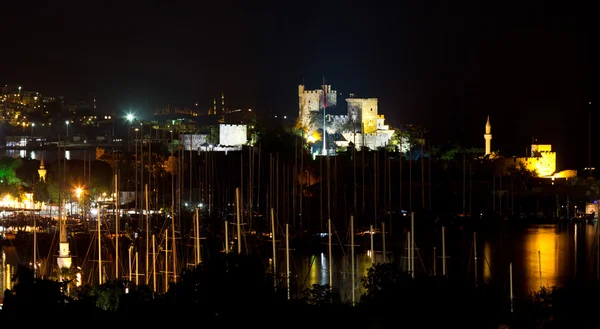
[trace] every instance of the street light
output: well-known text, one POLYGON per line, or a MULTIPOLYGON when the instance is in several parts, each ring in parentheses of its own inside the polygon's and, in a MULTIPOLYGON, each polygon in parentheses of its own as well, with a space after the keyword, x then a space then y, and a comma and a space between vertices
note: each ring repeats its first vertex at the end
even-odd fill
MULTIPOLYGON (((130 129, 131 128, 128 124, 127 128, 128 136, 127 143, 127 147, 129 153, 130 151, 130 146, 131 142, 130 129)), ((130 125, 135 119, 135 117, 133 113, 127 113, 125 119, 126 117, 126 122, 127 120, 130 125)))
POLYGON ((69 134, 69 128, 68 130, 69 125, 69 121, 67 121, 69 120, 65 121, 66 127, 66 135, 68 138, 69 134))
POLYGON ((31 123, 31 136, 33 139, 33 129, 35 125, 35 123, 31 123))
MULTIPOLYGON (((81 209, 81 199, 83 191, 84 190, 80 187, 78 187, 75 189, 75 193, 78 201, 78 208, 82 213, 81 209)), ((80 214, 82 215, 84 214, 80 214)))

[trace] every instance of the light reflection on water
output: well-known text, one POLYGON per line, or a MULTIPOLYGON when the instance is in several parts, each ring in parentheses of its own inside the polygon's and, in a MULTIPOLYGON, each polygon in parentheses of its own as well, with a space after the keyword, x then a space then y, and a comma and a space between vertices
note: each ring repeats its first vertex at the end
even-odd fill
POLYGON ((553 286, 558 284, 559 273, 558 266, 559 253, 557 252, 558 242, 558 235, 554 225, 545 225, 528 229, 526 235, 527 239, 525 244, 526 252, 525 262, 528 279, 528 290, 537 290, 543 285, 553 286))
MULTIPOLYGON (((0 151, 0 156, 5 156, 15 158, 30 158, 34 160, 40 160, 43 153, 45 161, 49 162, 53 162, 58 159, 59 153, 57 149, 47 150, 32 150, 4 149, 0 151)), ((85 157, 86 161, 91 155, 92 161, 95 160, 95 150, 91 148, 86 149, 84 148, 80 148, 76 149, 73 149, 60 152, 61 158, 65 158, 68 160, 83 160, 85 157)))
MULTIPOLYGON (((595 241, 597 232, 597 223, 592 224, 571 224, 531 225, 521 228, 493 229, 491 233, 478 233, 477 238, 479 279, 507 283, 509 263, 513 262, 513 279, 515 296, 524 296, 527 292, 538 290, 541 283, 545 286, 564 285, 570 279, 596 279, 598 274, 597 269, 598 246, 595 241)), ((306 256, 292 253, 291 268, 291 275, 298 288, 292 293, 297 294, 314 284, 329 285, 329 265, 327 252, 306 256)), ((336 247, 332 263, 333 268, 333 287, 339 290, 343 300, 349 301, 352 295, 350 259, 349 251, 336 247)), ((468 240, 461 250, 448 250, 449 274, 457 273, 462 277, 466 275, 472 277, 473 270, 471 249, 472 243, 472 234, 465 232, 465 238, 447 235, 447 242, 463 239, 468 240), (463 262, 459 262, 457 253, 463 254, 463 262)), ((2 247, 2 265, 0 269, 0 291, 10 287, 10 277, 19 262, 29 262, 21 252, 17 252, 14 247, 2 247)), ((355 289, 357 302, 363 290, 360 278, 366 275, 373 262, 370 253, 357 248, 355 254, 355 289)), ((421 232, 423 242, 417 241, 420 246, 420 255, 424 259, 416 259, 415 264, 418 276, 432 271, 433 243, 426 242, 426 232, 421 232)), ((396 257, 389 253, 387 260, 399 264, 404 259, 402 250, 394 250, 396 257)), ((278 271, 284 276, 285 268, 285 257, 282 252, 278 257, 278 271)), ((438 245, 437 250, 438 256, 437 273, 441 275, 441 249, 438 245)), ((383 262, 382 254, 376 250, 374 262, 383 262)), ((388 250, 393 250, 389 245, 388 250)))

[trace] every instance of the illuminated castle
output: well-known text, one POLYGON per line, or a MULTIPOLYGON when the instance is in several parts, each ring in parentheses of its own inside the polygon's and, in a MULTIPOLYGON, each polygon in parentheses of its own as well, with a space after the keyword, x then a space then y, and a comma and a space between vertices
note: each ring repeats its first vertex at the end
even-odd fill
POLYGON ((378 113, 378 98, 357 98, 350 93, 350 97, 345 99, 347 103, 347 115, 333 115, 326 112, 326 117, 319 116, 318 114, 330 107, 335 107, 338 101, 336 91, 331 89, 331 85, 323 85, 321 90, 306 90, 304 85, 298 85, 299 105, 299 115, 297 123, 297 127, 303 130, 308 142, 320 141, 324 123, 327 135, 333 136, 338 135, 337 139, 328 143, 330 149, 333 143, 340 147, 348 147, 352 142, 358 150, 363 146, 373 149, 386 146, 395 132, 385 123, 385 116, 378 113))
POLYGON ((527 157, 514 157, 515 166, 520 169, 525 169, 535 173, 539 177, 552 177, 556 171, 556 152, 552 151, 552 146, 548 144, 531 144, 531 154, 527 157))
MULTIPOLYGON (((552 145, 548 144, 532 144, 530 154, 524 157, 517 157, 507 158, 509 166, 529 171, 533 173, 538 177, 547 178, 572 178, 577 176, 576 170, 565 170, 560 172, 556 172, 556 164, 557 156, 555 151, 552 151, 552 145)), ((491 157, 495 157, 495 155, 491 150, 491 139, 492 139, 490 118, 488 116, 486 124, 484 137, 485 141, 485 155, 489 155, 491 157)))
POLYGON ((305 130, 307 132, 309 132, 315 128, 311 122, 311 114, 316 113, 328 107, 335 107, 337 104, 337 93, 335 90, 331 90, 331 85, 323 85, 320 90, 305 90, 304 85, 298 85, 299 109, 298 126, 305 130))

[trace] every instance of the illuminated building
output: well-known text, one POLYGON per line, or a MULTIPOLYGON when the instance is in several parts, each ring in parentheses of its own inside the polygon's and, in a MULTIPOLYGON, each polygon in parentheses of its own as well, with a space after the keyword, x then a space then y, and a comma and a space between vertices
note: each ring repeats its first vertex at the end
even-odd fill
POLYGON ((296 126, 304 131, 307 142, 311 144, 322 139, 330 147, 331 143, 327 143, 328 137, 338 135, 334 145, 341 147, 348 147, 351 143, 358 149, 364 146, 372 149, 387 146, 395 132, 386 124, 384 115, 378 113, 378 98, 357 98, 352 94, 346 99, 347 105, 347 114, 343 115, 329 114, 327 109, 336 107, 338 102, 336 91, 331 89, 331 85, 324 85, 318 90, 306 90, 304 85, 298 85, 299 115, 296 126), (317 114, 325 112, 325 117, 321 119, 317 114), (327 135, 323 136, 323 126, 324 124, 327 135), (319 129, 321 133, 317 133, 319 129))
POLYGON ((38 170, 39 178, 40 176, 40 181, 45 182, 45 178, 47 171, 45 168, 43 157, 43 153, 42 153, 40 162, 40 166, 38 170))
MULTIPOLYGON (((552 150, 552 144, 532 144, 530 154, 524 157, 519 157, 507 158, 508 165, 522 170, 526 170, 541 178, 549 178, 553 179, 560 178, 565 178, 565 179, 577 177, 577 170, 566 170, 558 172, 556 170, 556 164, 557 156, 556 152, 552 150)), ((494 157, 497 155, 491 151, 491 138, 492 140, 490 117, 488 116, 486 124, 484 137, 485 141, 485 155, 489 155, 490 157, 494 157)))
POLYGON ((491 127, 490 119, 489 114, 487 120, 485 127, 485 132, 484 136, 485 142, 485 154, 483 155, 490 155, 491 153, 491 138, 492 140, 491 127))
POLYGON ((518 157, 514 158, 515 166, 520 169, 525 169, 534 173, 539 177, 552 177, 556 170, 556 152, 552 151, 552 146, 548 144, 531 144, 531 153, 529 157, 518 157))

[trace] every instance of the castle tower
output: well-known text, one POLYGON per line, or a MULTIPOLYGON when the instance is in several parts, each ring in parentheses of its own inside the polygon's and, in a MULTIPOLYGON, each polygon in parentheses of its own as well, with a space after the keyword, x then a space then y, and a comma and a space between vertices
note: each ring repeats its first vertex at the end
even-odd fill
POLYGON ((40 181, 45 182, 45 178, 47 171, 45 168, 43 157, 43 153, 41 156, 40 166, 38 170, 38 174, 40 178, 40 181))
POLYGON ((491 125, 489 115, 488 115, 486 124, 485 129, 484 140, 485 138, 485 155, 487 155, 491 154, 491 141, 492 137, 491 130, 491 125))

